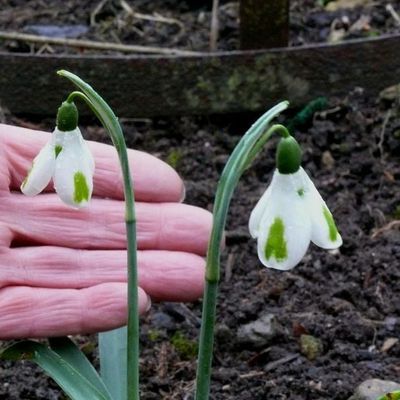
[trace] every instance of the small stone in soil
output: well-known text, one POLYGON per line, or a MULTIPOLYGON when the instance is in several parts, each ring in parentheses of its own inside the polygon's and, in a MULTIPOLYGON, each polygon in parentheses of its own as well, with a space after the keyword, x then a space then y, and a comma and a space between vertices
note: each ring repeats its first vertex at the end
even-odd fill
POLYGON ((400 390, 400 383, 396 383, 396 382, 377 379, 369 379, 360 384, 356 389, 355 394, 347 400, 375 400, 381 396, 391 391, 400 390))
POLYGON ((265 346, 269 344, 274 338, 282 332, 282 329, 279 324, 274 314, 267 313, 255 321, 246 324, 239 327, 238 334, 237 338, 239 343, 252 345, 256 348, 260 348, 265 346))

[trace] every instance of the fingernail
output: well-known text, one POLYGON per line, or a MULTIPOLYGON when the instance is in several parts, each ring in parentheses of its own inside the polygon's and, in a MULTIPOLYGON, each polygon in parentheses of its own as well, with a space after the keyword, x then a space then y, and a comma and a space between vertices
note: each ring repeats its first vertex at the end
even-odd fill
POLYGON ((149 311, 152 305, 152 302, 150 296, 147 296, 147 300, 146 311, 147 312, 149 311))
POLYGON ((180 202, 183 202, 185 200, 186 194, 186 189, 184 183, 182 186, 182 190, 181 195, 180 202))

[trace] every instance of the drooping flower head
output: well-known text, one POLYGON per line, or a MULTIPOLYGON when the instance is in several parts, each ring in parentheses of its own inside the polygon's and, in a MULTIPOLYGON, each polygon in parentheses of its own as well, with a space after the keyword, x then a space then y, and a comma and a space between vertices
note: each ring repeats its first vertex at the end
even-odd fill
POLYGON ((77 125, 78 121, 78 110, 73 102, 65 101, 58 110, 57 119, 57 126, 52 135, 51 139, 42 149, 32 162, 32 166, 21 186, 21 190, 25 195, 34 196, 42 192, 53 177, 54 188, 62 201, 71 206, 78 208, 82 208, 86 206, 91 198, 93 187, 94 159, 77 125))
POLYGON ((287 133, 286 137, 282 138, 278 146, 276 160, 277 167, 274 173, 271 183, 251 213, 249 224, 249 229, 253 238, 257 238, 258 244, 258 255, 260 260, 265 266, 282 270, 289 270, 299 263, 307 251, 310 241, 325 249, 334 249, 340 247, 342 243, 342 239, 338 231, 332 215, 310 178, 301 166, 301 148, 295 139, 287 133))

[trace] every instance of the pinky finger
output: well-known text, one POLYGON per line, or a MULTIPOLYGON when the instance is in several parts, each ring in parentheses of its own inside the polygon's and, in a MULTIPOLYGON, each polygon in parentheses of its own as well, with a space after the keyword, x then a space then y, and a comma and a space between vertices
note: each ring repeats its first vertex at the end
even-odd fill
MULTIPOLYGON (((79 334, 85 334, 113 329, 125 325, 127 316, 127 306, 126 301, 127 285, 123 283, 105 283, 82 289, 57 289, 22 287, 6 287, 0 290, 0 340, 9 339, 46 337, 79 334)), ((144 314, 151 305, 150 299, 143 290, 139 287, 139 313, 144 314)))

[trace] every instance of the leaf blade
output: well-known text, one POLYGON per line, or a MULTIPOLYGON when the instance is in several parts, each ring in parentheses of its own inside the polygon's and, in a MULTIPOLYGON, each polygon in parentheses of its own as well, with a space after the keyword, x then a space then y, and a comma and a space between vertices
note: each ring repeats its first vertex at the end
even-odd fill
POLYGON ((98 391, 106 395, 110 398, 112 398, 105 384, 96 370, 83 353, 70 338, 66 337, 49 338, 50 348, 84 376, 92 385, 98 389, 98 391))
POLYGON ((28 340, 19 342, 7 348, 0 353, 0 358, 15 361, 23 359, 32 361, 38 364, 51 378, 55 380, 65 393, 73 400, 111 400, 111 398, 101 393, 84 377, 66 361, 61 358, 58 354, 43 344, 28 340))
POLYGON ((126 326, 111 331, 99 333, 99 345, 100 367, 101 375, 114 399, 119 400, 126 400, 127 396, 126 389, 128 384, 126 370, 127 372, 127 327, 126 326))

